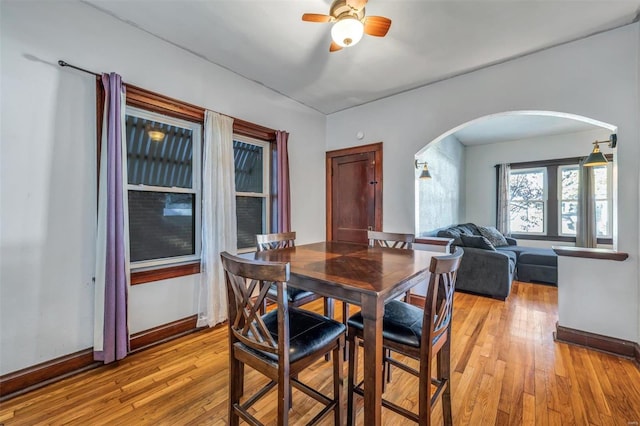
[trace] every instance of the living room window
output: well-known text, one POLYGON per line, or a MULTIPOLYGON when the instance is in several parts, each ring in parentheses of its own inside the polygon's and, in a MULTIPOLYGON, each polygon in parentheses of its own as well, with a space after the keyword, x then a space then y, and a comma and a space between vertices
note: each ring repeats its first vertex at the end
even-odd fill
POLYGON ((190 122, 129 106, 126 110, 128 217, 130 246, 130 259, 132 268, 144 268, 199 260, 200 252, 200 192, 201 182, 200 165, 202 137, 202 126, 198 123, 190 122))
POLYGON ((238 251, 253 251, 256 245, 255 234, 270 233, 270 142, 235 134, 233 143, 234 151, 236 198, 237 234, 238 251))
POLYGON ((559 221, 560 224, 559 235, 566 236, 576 236, 578 217, 579 172, 579 165, 567 165, 558 167, 560 205, 558 211, 560 216, 559 221))
MULTIPOLYGON (((559 219, 560 227, 558 235, 576 237, 578 214, 578 195, 580 186, 578 165, 558 166, 559 219)), ((608 165, 592 167, 596 216, 596 234, 599 239, 612 239, 612 225, 611 220, 613 207, 612 192, 612 165, 608 165)))
POLYGON ((547 192, 547 172, 546 168, 533 168, 511 171, 509 180, 510 192, 510 228, 513 233, 519 233, 537 235, 544 235, 546 232, 546 226, 547 222, 546 218, 547 192))
MULTIPOLYGON (((579 167, 580 158, 567 158, 551 160, 511 164, 510 179, 510 223, 512 236, 521 239, 540 239, 575 242, 578 220, 578 195, 580 190, 579 167)), ((604 166, 593 167, 597 235, 599 244, 612 244, 613 195, 612 186, 613 179, 611 163, 604 166)))

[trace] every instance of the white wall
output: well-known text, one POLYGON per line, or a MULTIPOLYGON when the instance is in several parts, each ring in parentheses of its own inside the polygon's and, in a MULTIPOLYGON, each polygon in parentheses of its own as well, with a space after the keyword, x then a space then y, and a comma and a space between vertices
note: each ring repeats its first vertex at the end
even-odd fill
MULTIPOLYGON (((605 129, 582 132, 533 138, 485 145, 466 146, 466 198, 467 212, 465 221, 476 223, 480 225, 495 225, 496 211, 496 171, 494 165, 502 163, 511 163, 587 156, 593 148, 592 142, 596 140, 608 140, 611 132, 605 129)), ((606 154, 615 152, 602 143, 601 151, 606 154)))
MULTIPOLYGON (((96 72, 118 72, 125 82, 252 122, 291 133, 289 147, 291 170, 292 225, 301 243, 323 240, 325 235, 324 184, 325 116, 265 88, 151 36, 81 3, 75 2, 1 2, 1 127, 0 213, 1 217, 0 258, 0 375, 91 347, 93 342, 93 287, 95 207, 95 120, 94 77, 57 65, 58 58, 96 72)), ((132 287, 130 295, 130 328, 133 333, 195 314, 198 275, 132 287)))
MULTIPOLYGON (((616 262, 612 269, 604 269, 595 261, 577 259, 584 274, 561 273, 559 321, 561 325, 591 332, 634 341, 640 340, 638 318, 639 183, 638 160, 640 151, 638 87, 639 23, 544 51, 328 116, 327 129, 327 149, 337 149, 358 144, 354 136, 359 129, 365 132, 369 142, 384 141, 384 228, 395 228, 415 221, 413 158, 427 144, 449 130, 476 118, 505 111, 532 110, 566 112, 618 125, 618 179, 619 183, 618 224, 620 231, 617 249, 631 254, 626 262, 616 262), (590 292, 597 292, 611 281, 612 275, 616 277, 616 287, 597 301, 586 297, 590 292)), ((566 263, 560 259, 560 270, 566 271, 566 263)), ((467 216, 472 215, 467 205, 467 216)))
MULTIPOLYGON (((451 135, 429 145, 421 154, 419 160, 428 164, 432 179, 419 179, 415 180, 416 194, 416 218, 415 231, 416 235, 423 236, 433 234, 434 230, 459 222, 464 215, 465 173, 465 148, 455 136, 451 135)), ((420 167, 415 173, 418 177, 422 170, 420 167)))

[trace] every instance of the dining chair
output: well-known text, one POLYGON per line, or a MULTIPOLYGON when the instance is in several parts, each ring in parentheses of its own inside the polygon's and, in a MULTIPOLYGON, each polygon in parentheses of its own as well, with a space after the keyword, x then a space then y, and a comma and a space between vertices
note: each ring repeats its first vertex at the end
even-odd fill
MULTIPOLYGON (((414 234, 398 233, 393 233, 378 231, 368 231, 369 246, 378 246, 392 248, 412 249, 415 238, 414 234)), ((408 290, 405 295, 405 302, 410 302, 410 298, 411 290, 408 290)))
MULTIPOLYGON (((324 298, 324 315, 329 318, 333 318, 334 312, 334 301, 330 298, 326 298, 310 291, 290 287, 287 293, 289 305, 296 308, 320 298, 324 298)), ((278 249, 296 246, 295 245, 296 232, 287 232, 284 233, 260 234, 256 235, 257 251, 262 251, 278 249)), ((271 285, 262 306, 262 313, 266 312, 266 299, 273 301, 277 301, 277 290, 275 285, 271 285)))
POLYGON ((340 353, 344 346, 345 336, 345 326, 341 323, 313 312, 291 307, 287 301, 290 263, 248 260, 224 252, 220 255, 225 274, 229 320, 229 396, 230 400, 228 416, 229 425, 237 426, 241 419, 252 425, 263 425, 250 411, 250 407, 277 386, 277 424, 283 426, 288 424, 291 391, 293 387, 322 403, 324 407, 308 424, 314 424, 333 411, 335 425, 342 425, 343 420, 342 395, 343 372, 340 353), (304 369, 333 350, 333 397, 326 396, 309 386, 299 381, 298 376, 304 369), (244 392, 244 378, 245 364, 270 379, 267 384, 241 403, 240 400, 244 392), (269 288, 265 283, 274 283, 277 290, 277 308, 263 315, 260 314, 260 308, 269 288), (258 295, 254 295, 259 288, 258 295))
MULTIPOLYGON (((382 405, 387 408, 422 425, 430 425, 431 410, 441 395, 444 425, 452 425, 450 378, 451 332, 451 324, 456 275, 464 251, 459 247, 453 254, 439 257, 433 257, 429 268, 430 274, 429 284, 423 309, 398 300, 394 300, 386 304, 383 320, 383 335, 384 361, 418 377, 418 401, 419 409, 417 414, 383 398, 382 405), (387 350, 419 361, 419 369, 417 370, 388 354, 387 350), (434 379, 432 369, 432 360, 435 356, 438 360, 434 379), (432 384, 436 390, 431 394, 432 384)), ((363 380, 356 385, 357 371, 357 342, 363 339, 363 318, 359 312, 348 319, 348 327, 349 359, 347 421, 350 425, 355 423, 354 394, 364 396, 363 380)))
MULTIPOLYGON (((411 249, 415 240, 414 234, 394 233, 379 231, 375 231, 369 230, 367 234, 369 247, 373 247, 377 246, 391 248, 411 249)), ((342 307, 343 321, 346 325, 346 319, 349 318, 349 303, 343 302, 342 307)), ((385 373, 386 379, 387 382, 391 380, 391 372, 389 368, 385 373)), ((410 290, 408 290, 405 295, 405 301, 409 303, 410 295, 410 290)), ((345 351, 345 359, 349 358, 348 357, 347 351, 345 351)), ((385 364, 385 370, 387 367, 385 364)))

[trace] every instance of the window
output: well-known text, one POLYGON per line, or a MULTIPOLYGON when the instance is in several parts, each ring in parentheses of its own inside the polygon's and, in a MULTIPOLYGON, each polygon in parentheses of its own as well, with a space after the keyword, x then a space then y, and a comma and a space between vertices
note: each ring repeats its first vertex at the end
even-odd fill
POLYGON ((237 238, 239 251, 249 251, 255 248, 255 235, 270 232, 270 154, 270 142, 264 141, 234 134, 234 153, 237 221, 237 238))
POLYGON ((598 237, 608 238, 612 238, 612 226, 611 219, 613 216, 612 178, 612 168, 609 163, 605 166, 599 166, 593 167, 594 179, 594 187, 596 210, 596 229, 598 237))
MULTIPOLYGON (((549 239, 559 241, 575 241, 578 222, 578 196, 580 188, 579 158, 563 159, 511 164, 510 181, 510 224, 512 234, 518 238, 531 239, 549 239)), ((593 167, 597 234, 599 243, 610 244, 612 236, 613 193, 612 188, 612 168, 610 163, 604 166, 593 167)))
POLYGON ((509 181, 510 185, 510 225, 512 233, 522 233, 543 235, 546 231, 546 212, 547 186, 546 169, 542 168, 524 169, 511 172, 509 181))
POLYGON ((127 177, 130 258, 133 268, 151 267, 197 260, 200 255, 200 160, 202 126, 198 123, 191 122, 128 106, 126 110, 127 177))
MULTIPOLYGON (((126 187, 129 206, 126 219, 129 224, 131 264, 131 285, 200 273, 201 199, 201 155, 205 109, 197 106, 131 85, 126 84, 126 131, 128 163, 126 187), (153 136, 160 140, 153 142, 151 135, 156 131, 160 131, 153 136)), ((234 133, 239 142, 267 148, 262 156, 264 180, 262 193, 247 192, 240 195, 248 197, 261 197, 264 201, 258 206, 254 198, 253 213, 255 218, 263 217, 262 221, 244 220, 241 241, 246 241, 250 225, 263 232, 268 232, 271 213, 268 208, 270 146, 268 141, 275 141, 275 130, 236 118, 233 124, 234 133)), ((98 104, 96 110, 97 129, 102 128, 104 91, 102 84, 96 85, 98 104)), ((97 153, 100 154, 101 134, 97 132, 97 153)), ((253 245, 254 233, 251 237, 253 245)))
POLYGON ((576 237, 578 217, 579 172, 579 165, 558 166, 560 190, 559 188, 560 198, 560 231, 559 235, 576 237))

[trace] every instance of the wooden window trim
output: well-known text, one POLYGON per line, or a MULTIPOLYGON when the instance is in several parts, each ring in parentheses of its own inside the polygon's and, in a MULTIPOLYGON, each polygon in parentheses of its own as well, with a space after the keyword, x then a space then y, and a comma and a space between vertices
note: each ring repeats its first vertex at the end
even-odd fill
POLYGON ((233 133, 236 134, 274 143, 276 139, 275 130, 255 124, 239 119, 235 118, 233 125, 233 133))
POLYGON ((200 261, 196 261, 185 264, 167 266, 155 269, 138 271, 131 271, 131 285, 137 285, 157 281, 184 276, 196 274, 200 273, 200 261))
MULTIPOLYGON (((127 105, 129 105, 189 121, 195 121, 204 124, 205 109, 201 107, 190 104, 153 92, 131 85, 126 85, 127 97, 127 105)), ((258 139, 271 142, 275 142, 275 130, 234 117, 233 133, 258 139)))
POLYGON ((204 108, 193 105, 131 85, 125 84, 126 88, 126 101, 127 105, 134 106, 146 110, 193 122, 204 123, 204 108))

